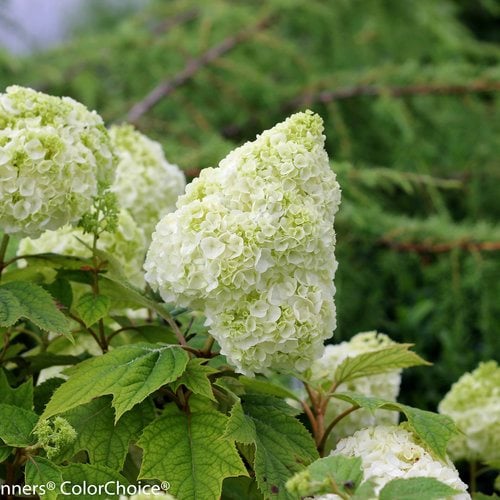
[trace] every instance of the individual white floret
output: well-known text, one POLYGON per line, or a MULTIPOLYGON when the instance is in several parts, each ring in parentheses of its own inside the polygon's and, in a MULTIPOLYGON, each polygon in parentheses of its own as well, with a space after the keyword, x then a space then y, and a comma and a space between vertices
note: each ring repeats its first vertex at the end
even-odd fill
POLYGON ((101 118, 97 113, 88 111, 83 105, 67 97, 60 98, 47 95, 28 88, 10 86, 0 97, 0 228, 6 233, 35 238, 46 230, 54 230, 66 224, 76 222, 91 206, 93 197, 98 193, 99 187, 110 184, 114 177, 115 159, 111 151, 109 137, 101 118))

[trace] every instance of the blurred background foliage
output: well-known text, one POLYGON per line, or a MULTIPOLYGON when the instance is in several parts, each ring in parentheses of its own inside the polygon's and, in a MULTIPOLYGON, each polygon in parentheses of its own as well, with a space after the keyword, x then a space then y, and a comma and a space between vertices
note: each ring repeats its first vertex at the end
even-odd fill
POLYGON ((337 224, 339 266, 337 280, 338 327, 332 342, 348 339, 357 332, 376 329, 387 333, 395 340, 415 343, 417 352, 436 363, 433 368, 412 368, 404 377, 401 401, 432 410, 452 383, 482 360, 497 358, 500 347, 500 162, 500 3, 496 0, 207 0, 154 0, 137 4, 89 0, 69 20, 73 36, 62 46, 22 57, 0 53, 0 81, 2 88, 11 84, 26 85, 55 95, 69 95, 98 111, 109 124, 130 119, 142 131, 163 144, 169 161, 179 164, 192 178, 204 167, 216 165, 230 150, 299 109, 311 108, 324 118, 328 149, 344 193, 337 224))

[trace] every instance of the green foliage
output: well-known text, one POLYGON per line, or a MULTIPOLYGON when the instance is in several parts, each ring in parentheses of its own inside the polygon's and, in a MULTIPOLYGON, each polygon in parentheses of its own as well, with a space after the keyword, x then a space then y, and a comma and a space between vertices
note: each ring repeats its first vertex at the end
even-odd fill
POLYGON ((428 448, 437 458, 445 460, 447 444, 451 437, 459 432, 452 419, 445 415, 441 415, 402 404, 384 400, 379 398, 369 397, 351 392, 333 394, 334 398, 341 399, 359 407, 366 408, 373 411, 377 409, 383 409, 402 412, 406 416, 411 429, 421 440, 424 446, 428 448))
POLYGON ((344 383, 357 378, 384 373, 397 369, 429 364, 414 352, 408 351, 412 344, 399 344, 394 346, 386 347, 377 351, 346 358, 337 368, 333 377, 338 384, 344 383))
POLYGON ((240 411, 238 402, 231 413, 225 436, 246 444, 252 444, 256 447, 253 466, 259 490, 267 497, 272 495, 278 498, 290 498, 285 488, 285 483, 290 476, 312 462, 318 455, 310 435, 300 422, 293 418, 294 411, 281 400, 271 396, 247 395, 242 400, 240 411))
POLYGON ((0 420, 2 423, 0 430, 0 439, 7 445, 15 447, 22 447, 34 445, 36 440, 32 433, 38 420, 38 416, 32 411, 8 404, 0 403, 0 420))
POLYGON ((83 321, 88 328, 107 315, 110 307, 110 301, 109 297, 102 295, 98 295, 89 292, 81 296, 75 306, 75 310, 78 315, 83 321))
POLYGON ((407 479, 394 479, 385 485, 380 492, 380 500, 391 500, 395 498, 403 500, 417 500, 423 498, 432 500, 450 497, 460 492, 433 478, 427 477, 416 477, 407 479))
POLYGON ((140 474, 141 478, 169 480, 172 494, 179 498, 219 498, 224 478, 233 476, 246 475, 246 470, 238 454, 233 440, 223 435, 228 418, 216 410, 208 403, 201 401, 187 415, 171 404, 166 407, 160 418, 145 428, 138 444, 144 451, 144 459, 140 474), (160 434, 164 439, 158 440, 160 434))
POLYGON ((189 358, 185 351, 177 347, 142 343, 127 346, 120 347, 102 356, 87 360, 68 371, 70 378, 55 391, 43 414, 44 418, 67 411, 96 397, 113 393, 113 400, 112 405, 116 411, 115 421, 119 420, 122 415, 163 385, 176 379, 182 374, 186 367, 189 358))
POLYGON ((69 323, 67 319, 57 308, 51 296, 42 288, 30 282, 10 282, 1 286, 0 291, 2 300, 0 310, 0 326, 10 326, 23 317, 31 321, 40 328, 47 331, 68 335, 69 331, 69 323))
POLYGON ((363 478, 363 474, 360 457, 353 458, 349 458, 341 456, 333 456, 317 460, 310 465, 303 471, 287 482, 287 488, 290 492, 302 497, 313 495, 321 495, 333 492, 339 492, 344 495, 349 495, 357 490, 363 478))
POLYGON ((54 464, 50 461, 42 457, 34 456, 29 459, 25 468, 25 481, 27 485, 40 488, 38 492, 42 500, 57 500, 58 492, 57 490, 63 481, 61 470, 54 464), (49 482, 53 482, 56 487, 54 490, 47 489, 46 486, 49 482))

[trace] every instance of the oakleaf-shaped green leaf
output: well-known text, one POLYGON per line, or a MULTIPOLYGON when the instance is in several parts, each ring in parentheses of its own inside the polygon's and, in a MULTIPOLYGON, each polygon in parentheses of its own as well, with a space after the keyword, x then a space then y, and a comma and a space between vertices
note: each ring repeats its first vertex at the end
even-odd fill
MULTIPOLYGON (((284 410, 283 406, 289 406, 281 400, 271 396, 247 395, 242 398, 242 406, 245 416, 252 422, 255 429, 255 437, 254 441, 256 449, 255 454, 254 469, 259 488, 265 497, 271 497, 281 499, 295 498, 286 490, 285 485, 288 479, 319 457, 312 437, 303 425, 295 418, 284 410)), ((246 431, 243 438, 250 436, 246 431)))
POLYGON ((65 449, 63 454, 57 456, 57 462, 72 458, 79 450, 86 450, 91 464, 100 465, 105 465, 115 470, 121 470, 131 441, 137 440, 144 427, 154 419, 154 409, 150 401, 145 401, 124 414, 120 420, 115 424, 114 419, 115 413, 111 405, 111 397, 102 397, 66 412, 63 416, 72 426, 77 433, 77 438, 69 447, 65 449))
POLYGON ((223 437, 228 417, 207 405, 194 408, 187 414, 180 411, 172 404, 166 407, 161 417, 146 428, 138 443, 144 450, 142 467, 139 478, 167 480, 171 486, 169 493, 180 499, 215 499, 220 497, 223 478, 248 474, 233 442, 223 437))
POLYGON ((111 468, 100 465, 95 465, 75 463, 65 467, 60 467, 63 476, 62 493, 61 498, 67 499, 86 500, 108 500, 116 498, 120 498, 119 491, 115 494, 116 490, 115 485, 117 484, 126 488, 129 484, 126 478, 111 468), (87 490, 87 495, 74 486, 79 485, 83 486, 84 484, 89 485, 107 485, 108 494, 103 487, 100 493, 94 493, 87 490))
POLYGON ((19 318, 23 317, 23 309, 19 301, 14 294, 9 291, 5 289, 0 288, 0 327, 8 327, 12 325, 17 322, 19 318))
POLYGON ((13 389, 9 384, 5 372, 0 368, 0 400, 3 404, 7 404, 23 408, 27 410, 31 410, 33 406, 33 382, 31 378, 18 387, 13 389))
POLYGON ((96 397, 112 394, 114 399, 112 405, 116 411, 116 421, 126 412, 162 386, 176 380, 185 370, 189 357, 183 349, 177 346, 165 346, 154 344, 138 343, 130 345, 119 347, 101 356, 87 360, 71 368, 66 372, 70 375, 68 380, 55 391, 44 412, 43 418, 48 418, 53 415, 67 411, 75 407, 88 402, 96 397))
POLYGON ((218 372, 217 370, 204 364, 207 360, 196 358, 194 358, 189 361, 185 371, 178 379, 171 384, 174 391, 175 392, 180 385, 184 385, 192 392, 208 398, 215 401, 215 398, 213 394, 212 387, 208 375, 218 372))
POLYGON ((434 500, 452 497, 460 492, 434 478, 428 477, 415 477, 406 479, 394 479, 386 484, 379 493, 379 500, 420 500, 424 499, 429 500, 434 500))
POLYGON ((0 404, 0 438, 6 445, 17 447, 24 447, 34 445, 36 440, 32 432, 38 421, 38 415, 32 411, 7 404, 0 404))
POLYGON ((49 293, 41 287, 31 282, 14 281, 5 284, 1 286, 0 290, 9 293, 16 298, 23 312, 18 317, 24 317, 31 321, 43 330, 70 336, 70 325, 68 320, 58 309, 49 293))
POLYGON ((88 328, 98 321, 106 316, 110 307, 110 300, 108 296, 90 293, 86 293, 79 298, 75 307, 75 310, 78 315, 83 321, 88 328))
POLYGON ((405 414, 412 429, 415 433, 422 441, 424 446, 439 459, 444 460, 446 457, 446 451, 448 440, 459 432, 452 419, 447 416, 415 408, 395 402, 367 396, 352 392, 346 392, 344 393, 334 393, 333 397, 370 410, 382 409, 402 412, 405 414))
POLYGON ((346 358, 337 368, 335 372, 334 379, 338 384, 347 382, 354 379, 367 376, 379 374, 398 369, 421 365, 431 365, 415 353, 408 350, 413 344, 395 344, 376 351, 360 354, 356 356, 346 358))
POLYGON ((46 458, 35 456, 30 456, 26 464, 25 471, 25 483, 33 487, 36 487, 37 493, 42 500, 56 500, 58 495, 60 486, 62 482, 62 477, 61 470, 53 463, 46 458), (52 490, 52 484, 54 487, 52 490))

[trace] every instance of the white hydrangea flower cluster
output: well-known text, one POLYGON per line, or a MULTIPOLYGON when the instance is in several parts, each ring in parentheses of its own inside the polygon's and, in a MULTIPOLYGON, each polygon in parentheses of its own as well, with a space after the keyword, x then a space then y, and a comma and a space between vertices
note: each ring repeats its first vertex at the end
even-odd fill
POLYGON ((337 265, 334 255, 335 233, 333 228, 334 218, 340 202, 340 189, 328 162, 321 118, 310 111, 296 114, 233 151, 215 168, 206 169, 187 187, 185 195, 179 198, 176 211, 164 217, 157 225, 145 264, 146 279, 161 295, 164 300, 204 311, 210 331, 221 347, 221 351, 240 372, 249 375, 274 369, 303 371, 323 352, 323 341, 331 336, 336 324, 333 280, 337 265))
POLYGON ((471 461, 480 461, 484 462, 500 460, 500 368, 495 360, 483 363, 470 373, 466 373, 454 384, 439 405, 438 409, 440 413, 450 416, 464 434, 456 436, 450 441, 448 451, 451 457, 455 460, 465 459, 471 461))
POLYGON ((119 160, 116 173, 116 178, 112 189, 117 195, 120 206, 128 210, 137 222, 144 230, 149 241, 155 226, 162 216, 175 210, 175 205, 178 198, 185 190, 186 180, 183 172, 175 165, 169 163, 166 159, 161 145, 135 130, 130 124, 111 127, 109 131, 112 143, 119 160))
POLYGON ((451 461, 444 463, 437 460, 425 449, 418 444, 412 433, 400 426, 376 426, 358 431, 352 436, 342 439, 330 455, 342 455, 350 458, 355 457, 361 457, 364 474, 364 480, 373 480, 375 484, 375 491, 377 495, 386 483, 397 478, 432 477, 461 492, 453 497, 454 500, 463 500, 470 499, 466 484, 462 482, 455 467, 451 461))
MULTIPOLYGON (((139 288, 145 285, 142 267, 146 250, 146 242, 143 230, 135 222, 128 212, 122 209, 118 217, 118 226, 116 232, 103 232, 99 237, 97 248, 109 254, 117 261, 124 276, 133 284, 139 288)), ((92 256, 92 250, 93 234, 85 233, 80 229, 67 225, 55 231, 46 231, 37 239, 24 238, 20 241, 17 252, 18 255, 26 255, 42 253, 50 253, 87 258, 92 256)))
MULTIPOLYGON (((348 341, 333 345, 327 345, 323 356, 311 365, 309 377, 312 383, 330 386, 336 369, 345 359, 384 348, 395 344, 387 335, 373 331, 357 334, 348 341)), ((396 401, 400 387, 402 369, 396 369, 386 373, 358 378, 340 385, 338 391, 351 391, 392 401, 396 401)), ((340 438, 352 435, 356 430, 375 425, 383 425, 398 424, 399 412, 384 410, 378 410, 373 413, 366 409, 358 409, 340 421, 333 430, 327 443, 327 449, 334 447, 334 443, 340 438)), ((325 422, 330 422, 337 416, 351 406, 349 403, 332 398, 329 402, 325 418, 325 422)))
POLYGON ((76 222, 91 206, 93 197, 98 193, 99 185, 111 184, 114 176, 115 159, 110 146, 109 136, 99 115, 95 112, 91 112, 83 105, 67 97, 59 98, 17 86, 10 86, 0 97, 0 226, 6 233, 37 238, 44 230, 54 230, 66 224, 76 222))

